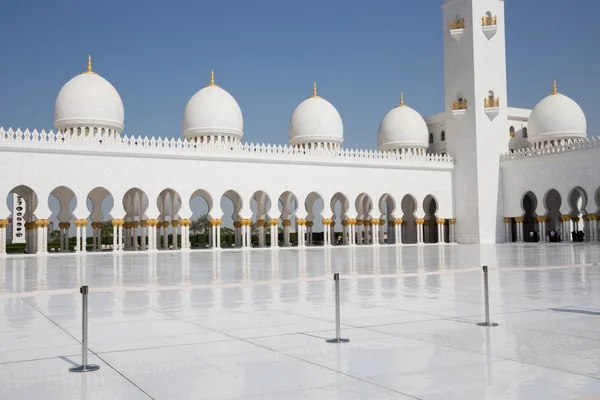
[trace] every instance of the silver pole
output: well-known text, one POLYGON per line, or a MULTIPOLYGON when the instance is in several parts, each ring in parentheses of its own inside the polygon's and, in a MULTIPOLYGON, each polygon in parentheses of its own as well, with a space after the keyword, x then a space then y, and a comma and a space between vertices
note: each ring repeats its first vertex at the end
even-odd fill
POLYGON ((341 338, 341 331, 340 324, 341 326, 340 317, 340 305, 339 282, 339 273, 334 273, 335 291, 335 303, 336 325, 336 338, 327 340, 328 343, 345 343, 349 342, 349 339, 345 339, 341 338))
POLYGON ((80 288, 80 292, 82 295, 82 359, 82 364, 79 366, 70 368, 69 371, 72 372, 86 372, 98 370, 100 366, 87 363, 88 339, 88 294, 89 290, 88 286, 83 286, 80 288))
POLYGON ((485 317, 485 322, 479 323, 476 325, 482 326, 493 327, 499 324, 490 322, 489 305, 489 294, 488 271, 488 267, 483 265, 484 283, 484 295, 485 317))

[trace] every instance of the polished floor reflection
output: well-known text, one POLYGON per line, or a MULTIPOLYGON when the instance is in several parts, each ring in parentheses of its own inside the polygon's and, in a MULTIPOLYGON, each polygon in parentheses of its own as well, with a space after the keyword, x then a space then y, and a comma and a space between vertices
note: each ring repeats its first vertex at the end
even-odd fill
POLYGON ((169 399, 521 399, 593 399, 600 394, 600 246, 584 244, 523 244, 519 245, 368 247, 294 250, 162 252, 157 254, 108 254, 25 256, 0 259, 0 399, 169 399), (80 362, 81 310, 80 285, 89 285, 90 362, 102 366, 99 371, 81 375, 67 372, 72 365, 80 362), (334 336, 334 296, 332 274, 341 274, 342 334, 352 340, 347 344, 327 344, 324 339, 334 336), (500 324, 497 328, 481 328, 475 324, 483 320, 482 264, 490 267, 491 320, 500 324))

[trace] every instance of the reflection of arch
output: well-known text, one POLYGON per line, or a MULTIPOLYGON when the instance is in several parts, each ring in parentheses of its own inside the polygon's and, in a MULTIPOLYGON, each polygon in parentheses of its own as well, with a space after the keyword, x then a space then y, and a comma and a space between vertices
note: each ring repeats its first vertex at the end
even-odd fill
POLYGON ((402 218, 402 243, 417 243, 417 232, 416 219, 415 215, 417 207, 417 202, 415 196, 408 194, 403 197, 401 202, 402 218))
POLYGON ((380 197, 379 202, 379 209, 381 214, 380 221, 380 243, 395 243, 394 233, 394 229, 391 228, 390 222, 394 220, 395 210, 396 206, 395 199, 390 194, 386 193, 380 197))
POLYGON ((523 239, 526 241, 537 241, 539 233, 537 227, 537 215, 536 211, 537 207, 537 197, 533 192, 529 191, 523 195, 521 203, 522 208, 523 212, 523 233, 524 231, 523 239), (532 237, 531 232, 535 232, 532 237))
POLYGON ((433 195, 429 194, 424 199, 423 204, 423 208, 425 212, 424 225, 424 236, 423 240, 427 243, 437 243, 439 238, 438 237, 437 221, 438 201, 433 195))

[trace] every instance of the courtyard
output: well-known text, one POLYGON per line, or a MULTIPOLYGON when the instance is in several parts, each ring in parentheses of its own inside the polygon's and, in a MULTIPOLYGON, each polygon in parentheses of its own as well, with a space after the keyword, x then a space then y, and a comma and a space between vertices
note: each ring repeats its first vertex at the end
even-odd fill
POLYGON ((85 255, 10 256, 0 260, 0 399, 86 399, 445 399, 600 399, 600 246, 581 243, 522 244, 474 245, 369 246, 322 248, 138 253, 89 253, 85 255), (84 374, 69 373, 67 369, 81 362, 81 285, 89 285, 89 362, 100 365, 100 370, 84 374), (328 344, 325 340, 335 336, 334 289, 332 274, 340 272, 342 336, 351 339, 347 344, 328 344), (500 326, 486 329, 475 324, 484 320, 482 265, 489 265, 491 320, 500 326))

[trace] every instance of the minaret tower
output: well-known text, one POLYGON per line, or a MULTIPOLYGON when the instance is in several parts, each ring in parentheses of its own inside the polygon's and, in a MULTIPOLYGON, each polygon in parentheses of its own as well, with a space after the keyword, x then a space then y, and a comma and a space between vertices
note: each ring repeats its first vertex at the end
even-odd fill
POLYGON ((507 95, 504 0, 445 0, 443 11, 444 53, 447 152, 456 158, 454 181, 454 203, 456 219, 456 238, 459 243, 492 243, 505 241, 502 209, 499 155, 507 150, 509 137, 507 129, 507 95))

